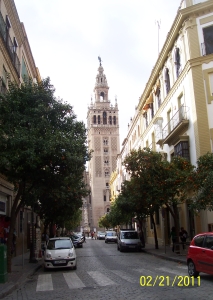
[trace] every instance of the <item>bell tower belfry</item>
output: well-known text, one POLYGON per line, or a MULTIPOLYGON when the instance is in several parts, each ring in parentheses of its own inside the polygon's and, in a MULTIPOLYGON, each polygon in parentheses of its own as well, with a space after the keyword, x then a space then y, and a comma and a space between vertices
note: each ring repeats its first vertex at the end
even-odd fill
POLYGON ((89 178, 91 191, 89 220, 90 230, 99 230, 98 221, 104 215, 109 212, 110 206, 110 190, 109 183, 111 174, 116 168, 116 159, 117 155, 120 151, 119 130, 119 120, 117 100, 116 98, 113 106, 108 97, 109 88, 102 64, 101 63, 101 59, 99 58, 100 63, 94 89, 95 99, 91 99, 91 102, 88 108, 87 118, 88 140, 88 146, 91 151, 93 149, 92 158, 89 162, 88 167, 89 178))

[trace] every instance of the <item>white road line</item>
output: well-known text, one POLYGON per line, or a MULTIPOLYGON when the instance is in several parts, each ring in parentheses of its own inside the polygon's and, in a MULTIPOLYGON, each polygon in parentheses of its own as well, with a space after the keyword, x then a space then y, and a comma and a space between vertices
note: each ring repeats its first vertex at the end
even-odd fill
POLYGON ((39 275, 38 278, 36 290, 37 292, 40 291, 48 291, 53 290, 53 287, 52 278, 51 274, 42 274, 44 275, 39 275))
POLYGON ((184 269, 184 270, 188 270, 188 268, 185 264, 185 266, 180 266, 182 265, 178 266, 177 267, 177 268, 184 269))
POLYGON ((111 272, 112 272, 123 279, 131 283, 136 283, 140 281, 138 280, 137 280, 131 276, 126 274, 125 272, 118 270, 111 270, 111 272))
POLYGON ((98 271, 88 271, 90 272, 86 272, 94 279, 94 281, 100 286, 115 285, 116 283, 111 280, 106 276, 100 272, 98 271))
POLYGON ((185 272, 180 272, 177 270, 172 270, 168 268, 163 268, 163 267, 161 268, 156 268, 155 271, 156 269, 156 274, 159 275, 161 275, 159 271, 162 271, 166 273, 170 273, 178 276, 179 275, 185 276, 188 274, 185 272))
POLYGON ((67 284, 70 289, 78 288, 82 288, 85 287, 85 286, 78 276, 77 275, 76 273, 63 273, 63 275, 67 284))

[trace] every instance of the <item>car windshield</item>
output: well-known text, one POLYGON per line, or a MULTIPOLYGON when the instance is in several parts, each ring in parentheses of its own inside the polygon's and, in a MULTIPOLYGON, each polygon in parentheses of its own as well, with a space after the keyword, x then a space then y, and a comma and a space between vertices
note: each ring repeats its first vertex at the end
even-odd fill
POLYGON ((47 249, 51 250, 62 249, 69 249, 73 247, 73 246, 70 240, 66 239, 62 239, 60 240, 49 240, 47 247, 47 249))
POLYGON ((113 232, 107 232, 107 236, 114 236, 117 235, 113 232))
POLYGON ((136 232, 122 232, 121 234, 121 238, 124 239, 138 239, 138 233, 136 232))

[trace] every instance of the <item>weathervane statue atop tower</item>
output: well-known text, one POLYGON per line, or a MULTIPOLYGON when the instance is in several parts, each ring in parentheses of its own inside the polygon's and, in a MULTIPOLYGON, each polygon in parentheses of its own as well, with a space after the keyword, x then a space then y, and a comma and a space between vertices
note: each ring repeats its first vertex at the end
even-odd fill
POLYGON ((102 61, 100 56, 98 56, 98 59, 100 63, 100 65, 101 67, 101 63, 102 61))

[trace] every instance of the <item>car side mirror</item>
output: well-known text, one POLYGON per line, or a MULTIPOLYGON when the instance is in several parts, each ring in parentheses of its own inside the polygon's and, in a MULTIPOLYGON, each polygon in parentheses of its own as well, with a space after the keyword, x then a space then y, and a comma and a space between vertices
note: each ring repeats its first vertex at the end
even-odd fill
POLYGON ((213 250, 213 246, 209 249, 213 250))

